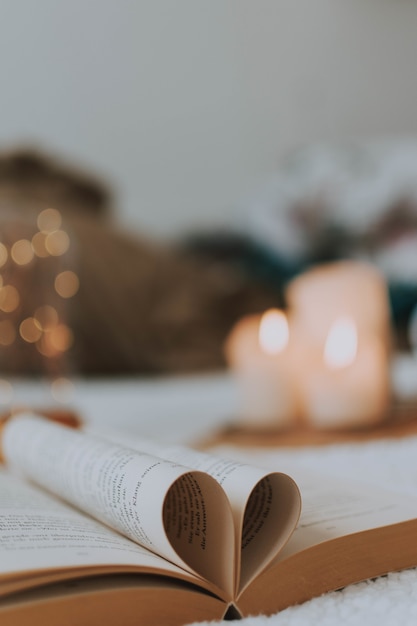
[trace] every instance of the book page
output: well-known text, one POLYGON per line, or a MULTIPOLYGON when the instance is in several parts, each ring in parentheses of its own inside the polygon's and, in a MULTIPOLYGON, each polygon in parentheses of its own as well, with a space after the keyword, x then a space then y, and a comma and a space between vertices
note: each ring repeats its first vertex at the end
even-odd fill
POLYGON ((250 582, 276 555, 286 543, 294 529, 300 513, 300 497, 297 487, 288 475, 277 472, 272 472, 236 461, 205 453, 181 446, 169 446, 145 439, 130 437, 113 430, 96 429, 93 431, 108 439, 174 462, 179 462, 191 468, 205 472, 214 478, 221 486, 227 495, 233 511, 236 535, 238 538, 236 559, 241 561, 240 576, 236 586, 240 590, 250 582))
POLYGON ((52 581, 47 585, 23 589, 8 596, 0 598, 0 626, 179 626, 207 620, 221 620, 228 605, 222 600, 186 582, 171 578, 149 575, 123 574, 123 576, 110 574, 105 576, 92 576, 79 580, 52 581))
POLYGON ((303 494, 303 510, 299 524, 290 541, 274 561, 243 593, 238 600, 238 606, 244 615, 261 613, 268 615, 331 590, 339 589, 349 584, 405 568, 415 567, 417 556, 415 537, 417 530, 417 499, 377 487, 341 478, 336 480, 326 475, 315 473, 305 467, 293 470, 303 494))
POLYGON ((2 580, 16 574, 37 570, 41 573, 46 570, 55 569, 103 566, 139 566, 145 571, 163 571, 182 576, 182 570, 99 523, 48 494, 43 492, 0 469, 0 596, 3 592, 2 580))
POLYGON ((115 529, 136 542, 189 571, 196 572, 231 595, 234 575, 233 570, 234 539, 232 516, 225 494, 211 477, 200 472, 192 472, 177 463, 133 451, 58 425, 41 418, 30 415, 19 415, 10 420, 4 427, 2 442, 4 457, 8 465, 21 474, 115 529))
POLYGON ((337 479, 333 479, 323 475, 294 467, 293 473, 301 489, 303 500, 303 509, 298 526, 290 542, 279 555, 278 560, 282 560, 288 556, 316 544, 339 537, 366 530, 400 522, 417 517, 417 501, 404 495, 373 486, 366 486, 356 481, 337 479))

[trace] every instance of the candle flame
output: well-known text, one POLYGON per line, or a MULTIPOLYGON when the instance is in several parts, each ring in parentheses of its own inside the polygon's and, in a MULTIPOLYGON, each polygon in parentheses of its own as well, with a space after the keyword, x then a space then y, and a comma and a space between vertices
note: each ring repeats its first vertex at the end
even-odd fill
POLYGON ((324 352, 324 359, 327 366, 332 369, 339 369, 347 367, 353 363, 357 355, 358 338, 356 326, 353 320, 348 317, 341 317, 334 322, 330 329, 326 340, 324 352))
POLYGON ((289 339, 289 331, 287 319, 284 313, 277 309, 270 309, 263 314, 259 328, 259 343, 261 348, 265 353, 273 355, 282 352, 287 346, 289 339))

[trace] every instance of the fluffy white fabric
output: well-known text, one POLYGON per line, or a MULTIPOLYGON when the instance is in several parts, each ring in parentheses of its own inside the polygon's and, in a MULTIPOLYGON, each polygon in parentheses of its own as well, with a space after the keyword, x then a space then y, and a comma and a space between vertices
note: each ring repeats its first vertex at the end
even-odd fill
MULTIPOLYGON (((309 626, 316 623, 322 626, 357 626, 362 623, 368 626, 398 626, 414 626, 417 622, 417 573, 414 569, 402 572, 393 573, 373 581, 369 581, 350 586, 338 592, 329 593, 298 606, 291 607, 275 615, 268 617, 262 616, 246 618, 238 623, 247 626, 309 626)), ((220 624, 230 624, 230 622, 216 622, 220 624)))
MULTIPOLYGON (((245 618, 242 622, 246 626, 307 626, 311 624, 355 626, 366 622, 367 626, 413 625, 417 623, 417 570, 412 569, 349 586, 340 591, 329 593, 298 606, 291 607, 271 617, 262 616, 245 618)), ((265 466, 280 467, 285 471, 290 471, 293 464, 322 471, 331 471, 332 475, 344 475, 374 484, 391 486, 413 497, 417 497, 417 436, 408 439, 375 442, 362 444, 296 449, 286 449, 246 451, 227 448, 220 449, 222 454, 250 461, 265 466)))

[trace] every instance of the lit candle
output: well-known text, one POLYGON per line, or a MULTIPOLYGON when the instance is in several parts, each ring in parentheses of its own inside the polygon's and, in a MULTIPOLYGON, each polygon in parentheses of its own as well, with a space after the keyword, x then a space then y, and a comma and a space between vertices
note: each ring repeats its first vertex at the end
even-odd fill
POLYGON ((297 399, 294 382, 290 335, 288 321, 284 313, 276 309, 271 309, 262 316, 258 315, 247 316, 238 322, 228 337, 225 347, 226 358, 236 378, 238 387, 240 406, 239 420, 242 425, 258 428, 282 428, 290 425, 297 415, 297 399))
POLYGON ((390 313, 386 282, 378 270, 369 264, 363 262, 347 260, 315 267, 301 275, 290 283, 286 292, 286 299, 292 315, 294 330, 300 343, 305 346, 312 346, 321 350, 328 335, 330 327, 338 317, 349 316, 354 320, 360 341, 365 336, 376 336, 388 352, 390 343, 390 313))
POLYGON ((330 429, 372 426, 385 418, 389 395, 389 373, 387 353, 378 337, 363 334, 359 337, 357 326, 351 317, 344 316, 337 319, 331 326, 320 357, 315 361, 311 360, 311 369, 304 382, 303 397, 304 413, 308 422, 318 428, 330 429))

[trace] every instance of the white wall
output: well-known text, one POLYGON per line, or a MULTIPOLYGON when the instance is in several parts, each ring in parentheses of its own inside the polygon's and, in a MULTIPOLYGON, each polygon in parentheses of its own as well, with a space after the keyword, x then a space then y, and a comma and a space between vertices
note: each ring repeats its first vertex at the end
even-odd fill
POLYGON ((417 133, 417 81, 414 74, 417 55, 417 3, 412 0, 65 0, 0 0, 0 148, 27 141, 42 145, 108 175, 118 191, 121 218, 127 223, 155 234, 168 235, 186 227, 221 221, 272 171, 281 154, 304 142, 358 135, 417 133))

